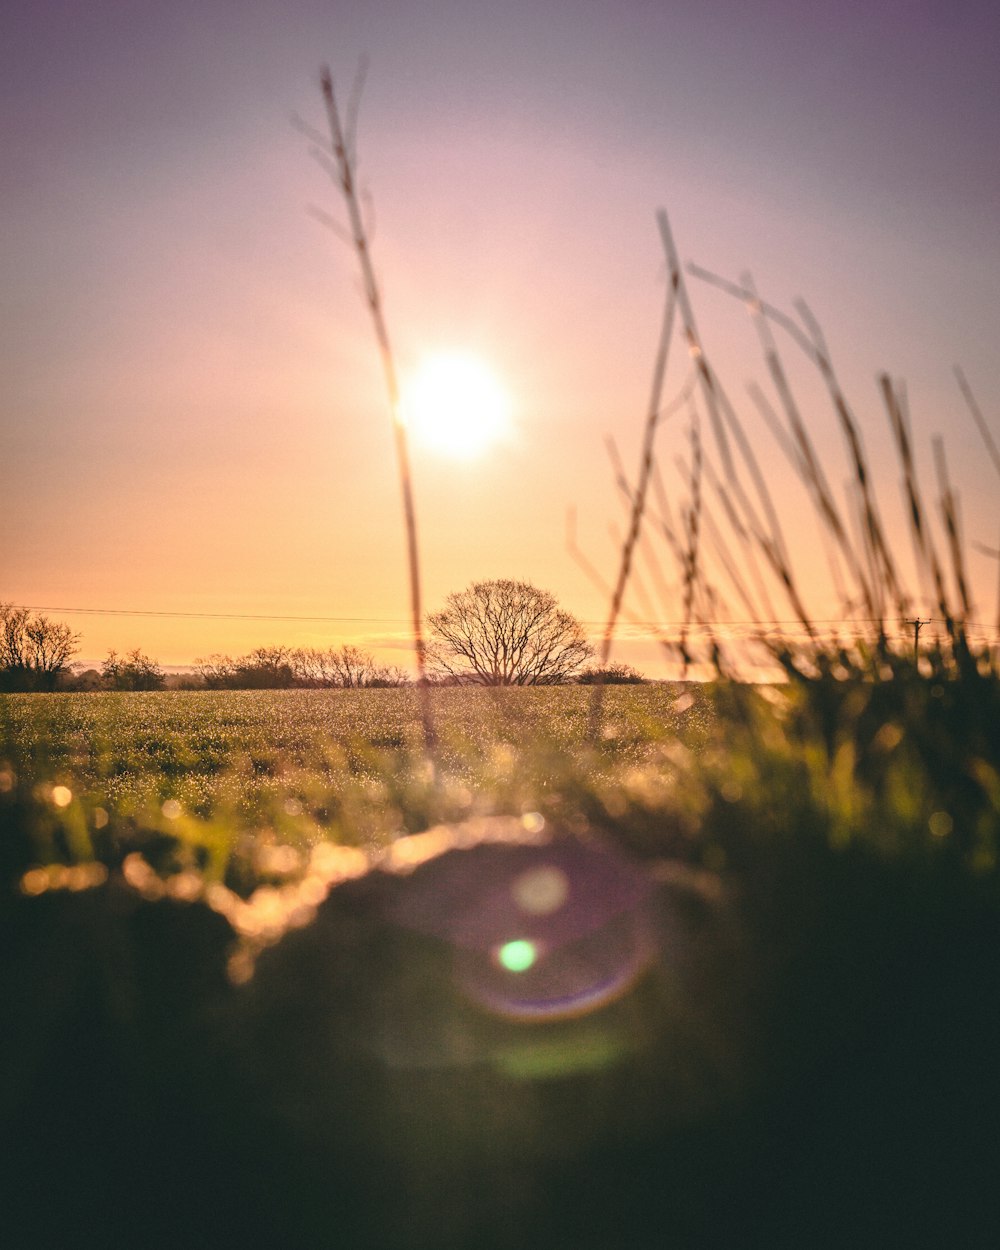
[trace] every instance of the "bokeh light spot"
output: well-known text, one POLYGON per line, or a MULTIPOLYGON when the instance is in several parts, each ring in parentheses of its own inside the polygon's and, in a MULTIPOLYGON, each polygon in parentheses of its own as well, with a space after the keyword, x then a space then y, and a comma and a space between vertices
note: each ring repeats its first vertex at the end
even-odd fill
POLYGON ((547 865, 525 871, 513 881, 511 888, 511 893, 514 900, 523 911, 533 915, 548 915, 558 910, 567 900, 570 888, 568 879, 565 872, 554 866, 547 865))
POLYGON ((30 896, 34 896, 44 893, 49 887, 49 875, 43 867, 29 869, 21 878, 20 887, 23 894, 30 896))
POLYGON ((949 813, 944 811, 935 811, 930 817, 928 823, 932 835, 936 838, 946 838, 951 834, 953 827, 953 820, 949 813))
POLYGON ((536 962, 538 955, 536 944, 526 939, 515 939, 504 944, 497 950, 497 958, 500 965, 510 972, 522 972, 531 968, 536 962))

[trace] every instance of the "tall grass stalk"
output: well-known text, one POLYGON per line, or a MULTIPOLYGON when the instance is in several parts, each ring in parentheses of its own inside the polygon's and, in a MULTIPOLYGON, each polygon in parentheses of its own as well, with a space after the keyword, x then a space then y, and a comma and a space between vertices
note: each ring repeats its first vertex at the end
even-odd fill
MULTIPOLYGON (((611 449, 616 484, 630 510, 600 654, 606 664, 614 631, 638 551, 644 554, 667 620, 679 617, 677 637, 659 639, 685 674, 696 661, 691 635, 696 624, 705 632, 714 664, 725 651, 714 631, 731 612, 725 598, 732 593, 770 659, 786 667, 796 653, 809 671, 841 643, 823 634, 803 595, 757 450, 711 362, 697 325, 684 274, 700 279, 747 305, 775 397, 774 404, 759 387, 750 387, 751 400, 806 491, 819 525, 819 536, 844 625, 853 617, 864 667, 881 664, 889 653, 889 622, 903 622, 932 604, 948 638, 951 661, 961 664, 968 650, 971 597, 963 551, 958 498, 948 478, 942 447, 935 446, 938 487, 938 517, 951 571, 947 577, 933 540, 930 516, 917 476, 904 388, 885 376, 878 380, 896 447, 918 582, 916 593, 907 586, 882 517, 878 494, 858 421, 843 389, 820 325, 804 301, 796 301, 794 317, 760 298, 748 273, 736 283, 693 264, 682 270, 666 213, 656 218, 668 268, 668 300, 654 372, 654 389, 644 429, 639 474, 634 487, 627 480, 616 452, 611 449), (775 334, 786 335, 815 371, 829 401, 846 450, 849 477, 843 503, 835 495, 792 386, 775 334), (690 453, 675 460, 684 496, 672 507, 658 464, 654 438, 666 415, 685 402, 690 407, 690 453), (691 373, 680 396, 660 409, 675 306, 679 332, 691 358, 691 373), (789 606, 805 645, 793 644, 775 605, 779 599, 789 606), (658 541, 677 571, 671 588, 654 551, 658 541), (699 410, 706 416, 713 443, 711 456, 699 432, 699 410)), ((1000 453, 961 370, 955 370, 959 385, 992 460, 1000 473, 1000 453)), ((591 710, 592 730, 600 714, 601 687, 594 687, 591 710)), ((1000 551, 972 544, 998 560, 1000 551)))
MULTIPOLYGON (((653 462, 655 437, 660 418, 662 396, 682 276, 675 257, 668 274, 667 294, 654 364, 653 375, 645 423, 638 479, 634 495, 628 531, 622 545, 619 569, 599 650, 599 669, 602 674, 609 661, 614 634, 631 570, 636 546, 639 536, 653 462)), ((596 737, 599 727, 604 682, 599 678, 593 687, 590 711, 591 736, 596 737)), ((661 211, 661 231, 668 239, 670 234, 666 214, 661 211)))
POLYGON ((353 123, 346 133, 341 121, 329 67, 321 70, 321 86, 330 131, 335 177, 345 202, 350 226, 350 239, 360 266, 364 298, 371 316, 390 406, 405 526, 411 606, 411 627, 416 659, 421 718, 425 742, 429 748, 435 743, 435 733, 426 666, 427 651, 424 638, 417 525, 407 431, 402 412, 397 370, 388 332, 380 289, 372 264, 370 243, 361 210, 352 138, 353 123))

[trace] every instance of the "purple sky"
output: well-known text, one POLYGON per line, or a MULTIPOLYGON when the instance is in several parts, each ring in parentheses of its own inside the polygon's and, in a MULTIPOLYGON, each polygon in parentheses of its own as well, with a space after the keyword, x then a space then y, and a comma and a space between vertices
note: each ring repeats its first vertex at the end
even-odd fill
MULTIPOLYGON (((476 577, 521 576, 551 589, 584 620, 599 620, 606 604, 565 551, 565 511, 578 508, 581 543, 610 578, 615 558, 607 522, 621 519, 602 440, 614 432, 631 467, 638 446, 664 285, 653 211, 668 208, 683 256, 734 278, 749 267, 764 295, 785 307, 802 294, 820 318, 894 505, 899 492, 873 378, 881 368, 905 379, 928 486, 930 436, 944 433, 968 539, 997 545, 999 484, 950 374, 961 363, 995 432, 1000 434, 1000 71, 1000 17, 995 3, 512 3, 106 3, 11 3, 0 42, 2 398, 0 599, 45 606, 365 618, 339 625, 67 616, 84 634, 82 657, 138 645, 169 664, 273 641, 314 644, 349 638, 393 652, 408 602, 389 422, 351 255, 306 213, 310 203, 337 211, 335 196, 289 117, 321 118, 316 72, 326 60, 345 94, 361 53, 371 62, 359 123, 363 175, 376 203, 375 251, 402 369, 436 347, 473 348, 491 363, 514 397, 517 437, 482 462, 460 466, 417 450, 415 462, 428 607, 476 577)), ((714 290, 692 284, 703 336, 736 398, 762 370, 744 314, 714 290)), ((996 565, 973 556, 983 620, 995 617, 996 565)), ((840 456, 826 409, 814 419, 819 446, 840 456)), ((664 431, 664 463, 684 444, 681 424, 664 431)))

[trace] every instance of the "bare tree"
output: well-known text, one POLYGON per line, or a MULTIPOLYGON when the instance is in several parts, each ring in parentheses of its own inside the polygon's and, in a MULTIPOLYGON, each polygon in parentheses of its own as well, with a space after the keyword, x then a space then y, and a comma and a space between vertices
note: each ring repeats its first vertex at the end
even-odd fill
POLYGON ((405 673, 397 667, 378 664, 369 652, 352 644, 344 644, 338 647, 320 648, 302 648, 292 652, 291 659, 296 685, 324 688, 351 688, 394 687, 406 684, 408 679, 405 673))
POLYGON ((288 648, 279 646, 258 647, 246 655, 235 658, 225 655, 213 654, 205 658, 196 658, 194 670, 207 689, 277 689, 288 688, 295 684, 295 672, 293 667, 296 654, 288 648))
POLYGON ((54 690, 59 677, 76 651, 80 638, 66 623, 53 621, 44 615, 31 616, 30 609, 0 602, 0 687, 8 689, 35 690, 54 690))
POLYGON ((196 661, 195 672, 202 683, 209 689, 261 689, 297 687, 314 688, 348 688, 393 687, 408 684, 407 675, 397 667, 378 664, 369 652, 351 644, 344 644, 338 647, 289 649, 281 646, 259 647, 245 656, 234 658, 222 655, 213 655, 196 661))
POLYGON ((294 682, 291 649, 280 645, 256 648, 236 663, 235 685, 239 688, 248 689, 282 689, 291 687, 294 682))
POLYGON ((333 660, 334 651, 331 647, 325 649, 308 647, 295 649, 290 657, 296 685, 308 688, 328 688, 338 685, 336 669, 333 660))
POLYGON ((53 621, 41 614, 30 620, 24 630, 29 644, 29 664, 42 678, 53 678, 66 667, 76 650, 80 635, 73 632, 67 624, 53 621))
POLYGON ((194 670, 196 675, 208 689, 223 689, 232 687, 236 669, 236 663, 231 657, 215 653, 207 657, 195 659, 194 670))
POLYGON ((360 648, 350 644, 344 644, 335 654, 335 659, 341 680, 340 684, 346 688, 369 686, 376 672, 377 666, 372 656, 360 648))
POLYGON ((317 648, 300 648, 291 653, 291 661, 296 685, 324 688, 361 687, 368 685, 377 668, 375 661, 369 653, 351 644, 345 644, 339 647, 317 648))
POLYGON ((473 583, 467 590, 449 595, 444 609, 428 617, 431 639, 429 651, 437 675, 452 678, 464 683, 494 686, 554 684, 569 680, 594 653, 579 622, 559 606, 553 594, 522 581, 503 579, 473 583))
POLYGON ((411 679, 406 671, 397 665, 377 665, 367 682, 368 688, 398 688, 411 685, 411 679))
POLYGON ((114 650, 110 650, 102 666, 101 675, 105 684, 112 690, 144 691, 159 690, 164 687, 165 676, 157 662, 137 648, 120 657, 114 650))
POLYGON ((29 609, 6 603, 0 603, 0 669, 11 672, 27 668, 27 647, 26 628, 30 618, 29 609))

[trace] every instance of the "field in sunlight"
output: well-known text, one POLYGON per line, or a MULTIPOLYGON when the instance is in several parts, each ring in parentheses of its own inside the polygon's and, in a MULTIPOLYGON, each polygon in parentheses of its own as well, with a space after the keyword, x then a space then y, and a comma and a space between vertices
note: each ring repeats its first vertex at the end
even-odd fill
POLYGON ((417 699, 414 690, 170 692, 0 696, 0 719, 12 766, 21 782, 33 784, 61 820, 76 817, 79 837, 85 841, 125 818, 170 834, 198 836, 208 822, 223 825, 232 838, 266 829, 299 846, 321 839, 376 846, 400 832, 413 832, 435 819, 454 819, 485 810, 521 811, 540 805, 544 791, 571 768, 593 776, 651 761, 664 740, 696 747, 706 741, 713 718, 709 687, 681 683, 607 689, 600 746, 587 745, 589 691, 575 686, 496 691, 468 688, 435 690, 433 702, 441 742, 433 769, 422 757, 417 699), (53 786, 64 807, 50 801, 53 786))

